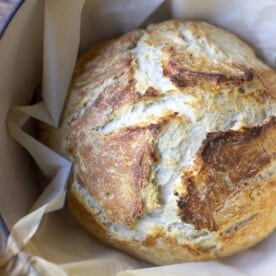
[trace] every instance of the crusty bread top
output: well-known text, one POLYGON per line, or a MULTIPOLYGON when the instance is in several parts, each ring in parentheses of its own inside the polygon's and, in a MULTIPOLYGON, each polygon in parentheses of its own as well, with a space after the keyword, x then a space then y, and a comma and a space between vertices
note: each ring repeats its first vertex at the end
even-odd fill
MULTIPOLYGON (((162 227, 167 231, 169 227, 177 229, 191 225, 195 231, 218 231, 228 233, 233 225, 251 220, 258 212, 251 203, 243 210, 233 211, 233 199, 239 197, 240 202, 247 199, 249 189, 255 190, 263 182, 275 177, 276 129, 276 88, 276 72, 263 64, 249 47, 229 32, 202 22, 184 22, 173 20, 149 26, 146 30, 137 30, 129 33, 118 39, 100 44, 93 48, 78 61, 63 116, 61 128, 52 135, 51 145, 74 161, 74 184, 86 191, 97 207, 105 222, 117 226, 113 230, 120 236, 120 232, 131 235, 138 231, 144 238, 151 230, 145 228, 145 221, 162 227)), ((271 186, 275 195, 275 183, 271 186)))

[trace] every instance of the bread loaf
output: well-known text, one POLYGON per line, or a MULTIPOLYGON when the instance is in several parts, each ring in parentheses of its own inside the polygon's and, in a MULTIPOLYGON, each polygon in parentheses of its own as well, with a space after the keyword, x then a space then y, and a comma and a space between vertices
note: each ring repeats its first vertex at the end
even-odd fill
POLYGON ((39 139, 71 160, 73 165, 67 198, 68 205, 74 217, 95 236, 109 244, 147 261, 157 264, 168 264, 196 260, 204 260, 229 255, 254 245, 274 230, 276 223, 276 73, 256 57, 252 49, 232 34, 227 31, 203 22, 172 20, 148 26, 145 30, 135 30, 117 39, 99 44, 81 57, 77 63, 59 129, 41 126, 39 139))

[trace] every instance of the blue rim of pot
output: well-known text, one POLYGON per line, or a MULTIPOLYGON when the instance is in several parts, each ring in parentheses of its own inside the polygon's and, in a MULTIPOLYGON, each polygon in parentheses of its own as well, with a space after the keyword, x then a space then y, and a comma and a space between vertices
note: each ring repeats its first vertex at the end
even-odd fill
POLYGON ((21 6, 25 1, 26 0, 18 0, 16 1, 18 2, 14 3, 14 7, 10 10, 5 19, 3 23, 1 24, 0 25, 0 39, 1 39, 5 32, 8 27, 9 24, 21 6))

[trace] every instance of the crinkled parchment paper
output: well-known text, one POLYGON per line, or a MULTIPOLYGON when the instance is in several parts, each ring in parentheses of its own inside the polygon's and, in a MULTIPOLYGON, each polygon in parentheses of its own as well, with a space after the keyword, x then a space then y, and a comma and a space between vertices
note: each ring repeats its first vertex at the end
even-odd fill
MULTIPOLYGON (((14 224, 4 250, 0 252, 0 273, 12 274, 21 273, 31 275, 100 275, 136 276, 155 275, 161 276, 183 275, 276 275, 276 237, 275 233, 258 245, 244 252, 216 261, 189 263, 159 267, 152 267, 125 254, 101 244, 75 223, 64 207, 65 187, 71 163, 34 139, 25 128, 31 116, 52 125, 57 126, 78 53, 86 50, 95 42, 117 36, 147 23, 172 18, 197 19, 205 20, 231 30, 255 47, 258 54, 272 66, 276 65, 276 0, 245 0, 241 1, 211 0, 174 0, 170 1, 158 0, 78 0, 45 0, 43 31, 42 101, 32 106, 24 106, 12 108, 8 116, 7 124, 10 135, 29 152, 43 173, 50 181, 36 202, 28 200, 33 206, 28 213, 14 224)), ((5 211, 11 210, 16 211, 16 204, 28 197, 29 191, 26 189, 14 194, 12 202, 6 202, 5 211)), ((0 185, 1 193, 10 188, 0 185)), ((17 179, 16 185, 20 186, 21 179, 17 179)))

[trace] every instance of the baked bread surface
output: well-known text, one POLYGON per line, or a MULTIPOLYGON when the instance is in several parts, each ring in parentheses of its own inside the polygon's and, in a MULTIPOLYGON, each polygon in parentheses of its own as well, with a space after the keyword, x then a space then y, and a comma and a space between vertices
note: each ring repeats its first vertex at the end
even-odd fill
POLYGON ((168 264, 194 260, 203 260, 225 256, 252 246, 272 232, 276 225, 276 101, 276 76, 274 71, 257 59, 252 49, 227 31, 202 22, 172 20, 148 26, 146 30, 135 30, 117 39, 99 44, 81 57, 77 63, 59 129, 52 129, 46 126, 41 127, 40 139, 74 162, 68 190, 68 205, 74 217, 93 234, 105 242, 150 262, 158 264, 168 264))

